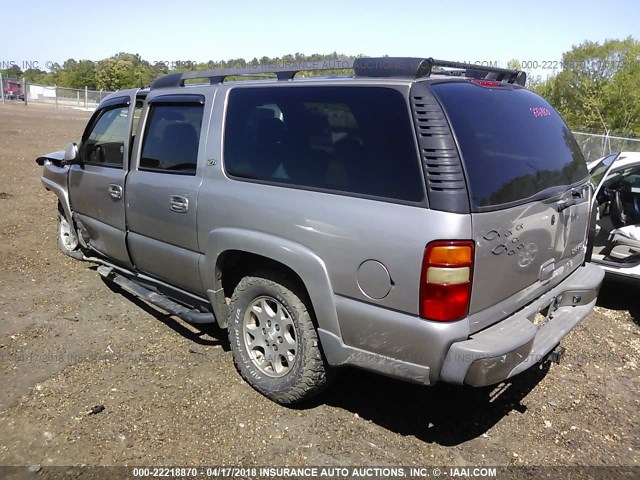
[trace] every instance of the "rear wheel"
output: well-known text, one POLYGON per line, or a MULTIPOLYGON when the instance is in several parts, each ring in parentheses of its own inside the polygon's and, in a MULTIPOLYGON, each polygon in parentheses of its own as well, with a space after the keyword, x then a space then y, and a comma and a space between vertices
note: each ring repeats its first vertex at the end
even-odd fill
POLYGON ((232 296, 229 323, 229 338, 236 367, 245 380, 255 389, 269 398, 281 404, 293 404, 311 398, 328 385, 328 369, 321 352, 315 327, 303 293, 289 278, 277 272, 263 272, 244 277, 236 287, 232 296))
POLYGON ((83 255, 80 249, 77 237, 73 228, 64 215, 60 211, 58 214, 58 248, 66 255, 76 259, 82 259, 83 255))

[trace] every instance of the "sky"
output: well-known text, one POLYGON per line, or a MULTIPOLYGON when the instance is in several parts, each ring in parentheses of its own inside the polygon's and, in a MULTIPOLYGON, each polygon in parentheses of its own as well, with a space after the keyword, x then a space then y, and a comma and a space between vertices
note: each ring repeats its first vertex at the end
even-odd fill
POLYGON ((55 3, 39 0, 31 0, 20 7, 21 14, 4 18, 0 26, 0 68, 6 68, 9 62, 44 69, 53 62, 61 64, 68 58, 99 60, 119 52, 136 53, 151 62, 172 63, 179 60, 201 62, 234 58, 274 57, 297 52, 306 54, 339 52, 347 55, 432 57, 449 60, 476 62, 498 62, 501 67, 513 58, 526 62, 555 62, 561 60, 562 53, 585 40, 602 41, 609 38, 640 37, 640 0, 554 0, 522 0, 517 2, 454 0, 423 1, 411 0, 318 0, 311 2, 285 0, 268 2, 264 0, 209 1, 193 0, 174 1, 156 0, 152 2, 114 0, 105 3, 72 1, 55 3))

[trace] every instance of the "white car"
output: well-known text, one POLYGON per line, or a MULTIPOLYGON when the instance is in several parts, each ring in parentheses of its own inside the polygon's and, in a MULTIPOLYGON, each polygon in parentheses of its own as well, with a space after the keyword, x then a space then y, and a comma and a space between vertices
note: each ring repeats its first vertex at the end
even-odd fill
POLYGON ((595 188, 596 216, 589 240, 589 249, 592 250, 591 261, 602 267, 609 276, 625 280, 640 281, 640 152, 617 152, 587 164, 595 188))

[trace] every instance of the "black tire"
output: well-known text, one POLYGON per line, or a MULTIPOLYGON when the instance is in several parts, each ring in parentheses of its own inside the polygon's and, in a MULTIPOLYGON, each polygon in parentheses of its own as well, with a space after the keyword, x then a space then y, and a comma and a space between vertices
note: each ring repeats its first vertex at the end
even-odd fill
POLYGON ((235 289, 231 300, 228 327, 229 339, 236 368, 245 380, 256 390, 279 404, 290 405, 310 399, 329 385, 329 368, 323 357, 305 293, 288 277, 277 271, 258 272, 242 278, 235 289), (257 317, 256 310, 262 312, 261 304, 270 309, 270 313, 274 313, 273 320, 269 327, 257 317), (256 346, 260 341, 266 343, 265 347, 256 346), (267 328, 267 334, 260 335, 263 328, 267 328), (252 339, 251 332, 257 332, 257 336, 252 339), (284 342, 278 334, 285 335, 284 342), (294 352, 293 362, 290 353, 294 352))
POLYGON ((65 216, 60 212, 58 212, 58 227, 57 229, 58 247, 63 254, 75 259, 82 260, 83 256, 83 253, 80 248, 73 226, 68 223, 65 216))

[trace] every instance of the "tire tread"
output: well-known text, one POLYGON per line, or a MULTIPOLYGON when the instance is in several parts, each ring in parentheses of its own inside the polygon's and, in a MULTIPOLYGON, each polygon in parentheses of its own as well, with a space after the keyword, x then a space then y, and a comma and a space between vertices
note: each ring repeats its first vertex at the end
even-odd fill
MULTIPOLYGON (((280 404, 289 405, 301 402, 309 399, 326 389, 331 379, 329 373, 327 365, 322 354, 312 314, 307 307, 308 298, 303 289, 286 274, 275 269, 257 271, 242 278, 236 287, 231 299, 231 306, 237 304, 239 298, 248 288, 260 285, 276 289, 291 305, 296 311, 302 341, 304 346, 301 350, 309 353, 302 357, 303 361, 300 378, 295 385, 284 391, 269 391, 263 388, 257 387, 241 366, 237 355, 233 355, 235 367, 244 379, 248 383, 261 393, 280 404)), ((231 325, 233 325, 235 308, 231 307, 229 315, 229 340, 233 348, 234 342, 231 325)))

